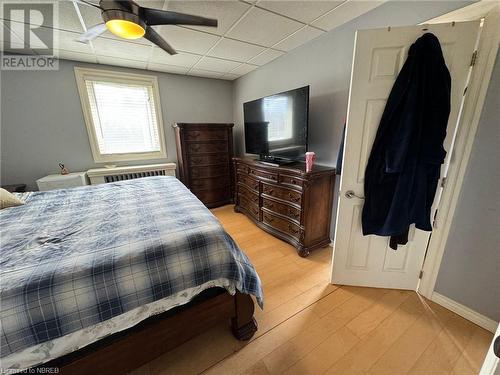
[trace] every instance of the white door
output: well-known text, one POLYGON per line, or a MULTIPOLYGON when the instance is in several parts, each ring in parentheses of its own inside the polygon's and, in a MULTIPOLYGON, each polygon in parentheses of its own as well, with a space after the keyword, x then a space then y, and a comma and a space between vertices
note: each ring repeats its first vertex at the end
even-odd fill
POLYGON ((452 102, 445 147, 449 158, 453 135, 460 113, 464 90, 467 84, 471 58, 476 44, 479 27, 479 21, 366 30, 356 32, 354 57, 353 61, 345 143, 338 204, 331 283, 376 287, 416 290, 430 233, 410 227, 408 245, 398 247, 397 252, 389 248, 389 238, 371 235, 363 237, 361 227, 361 215, 363 204, 363 191, 365 169, 374 139, 385 104, 396 78, 406 59, 410 45, 425 32, 430 32, 438 37, 452 80, 452 102))
POLYGON ((484 361, 481 369, 479 375, 500 375, 500 357, 497 356, 498 352, 498 348, 496 351, 496 355, 494 349, 495 345, 495 341, 500 338, 500 325, 499 325, 493 339, 484 361))

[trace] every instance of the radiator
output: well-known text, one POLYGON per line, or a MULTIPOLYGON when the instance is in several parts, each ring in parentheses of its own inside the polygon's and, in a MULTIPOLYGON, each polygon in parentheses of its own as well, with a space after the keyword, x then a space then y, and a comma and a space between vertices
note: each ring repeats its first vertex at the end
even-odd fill
POLYGON ((151 176, 175 176, 176 163, 167 163, 165 164, 144 165, 134 166, 124 166, 108 168, 97 168, 88 170, 87 173, 91 185, 120 181, 151 176))

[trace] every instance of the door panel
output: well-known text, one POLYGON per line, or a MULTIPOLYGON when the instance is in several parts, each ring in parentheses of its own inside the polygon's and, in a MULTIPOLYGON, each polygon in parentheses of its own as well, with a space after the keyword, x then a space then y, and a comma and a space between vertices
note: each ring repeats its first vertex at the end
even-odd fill
POLYGON ((362 199, 365 170, 372 146, 387 99, 394 83, 406 59, 409 48, 413 42, 425 32, 431 32, 439 38, 445 59, 452 78, 451 109, 448 125, 448 134, 443 145, 448 152, 446 163, 451 154, 450 150, 453 132, 458 119, 464 90, 467 83, 470 61, 476 42, 479 29, 479 21, 450 24, 441 24, 358 31, 356 35, 344 151, 336 229, 332 273, 332 283, 416 290, 429 236, 429 233, 410 227, 409 243, 395 251, 389 248, 389 237, 363 236, 361 226, 362 199), (355 195, 348 198, 345 193, 351 189, 355 195))

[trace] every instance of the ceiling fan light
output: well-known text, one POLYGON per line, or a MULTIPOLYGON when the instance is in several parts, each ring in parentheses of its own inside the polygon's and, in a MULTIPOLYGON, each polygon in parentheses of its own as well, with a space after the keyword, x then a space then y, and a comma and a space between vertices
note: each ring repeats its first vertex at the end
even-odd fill
POLYGON ((127 39, 137 39, 143 37, 145 33, 145 29, 140 25, 134 22, 128 20, 118 19, 111 19, 106 22, 106 26, 110 32, 117 36, 127 39))

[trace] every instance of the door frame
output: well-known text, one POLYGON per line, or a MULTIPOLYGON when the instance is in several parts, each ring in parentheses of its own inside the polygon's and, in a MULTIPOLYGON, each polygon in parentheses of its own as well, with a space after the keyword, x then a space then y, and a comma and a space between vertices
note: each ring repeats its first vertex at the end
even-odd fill
POLYGON ((470 157, 473 144, 482 112, 500 42, 500 5, 498 5, 485 16, 486 21, 482 30, 478 48, 477 58, 472 73, 457 134, 451 162, 441 200, 436 217, 436 226, 433 230, 428 245, 427 254, 424 262, 422 275, 417 292, 429 299, 433 299, 434 290, 449 233, 470 157))

